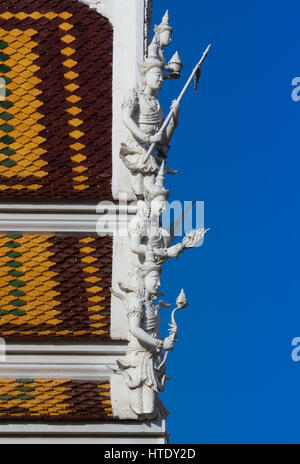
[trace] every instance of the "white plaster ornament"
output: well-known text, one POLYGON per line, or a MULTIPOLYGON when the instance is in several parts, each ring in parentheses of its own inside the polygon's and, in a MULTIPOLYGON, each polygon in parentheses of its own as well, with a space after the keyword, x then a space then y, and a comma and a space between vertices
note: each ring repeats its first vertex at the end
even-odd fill
MULTIPOLYGON (((170 112, 165 120, 158 97, 164 78, 178 78, 183 67, 177 51, 166 66, 164 51, 171 41, 172 28, 169 24, 169 16, 167 11, 160 25, 155 27, 153 40, 148 48, 148 54, 139 68, 142 83, 140 87, 132 88, 126 96, 122 108, 122 119, 129 132, 127 139, 121 146, 120 155, 130 174, 132 190, 137 197, 137 213, 130 222, 128 231, 130 248, 134 259, 126 281, 118 283, 121 293, 112 288, 113 295, 121 300, 127 312, 129 331, 129 342, 126 356, 118 361, 118 369, 114 371, 113 379, 122 378, 124 387, 128 389, 130 411, 123 405, 117 416, 124 418, 152 419, 165 413, 157 394, 164 391, 166 378, 165 365, 168 354, 172 350, 177 339, 177 326, 174 316, 176 311, 187 306, 187 301, 183 289, 176 301, 176 306, 172 313, 168 337, 159 338, 160 310, 172 306, 161 300, 155 305, 155 300, 161 296, 160 290, 162 265, 168 258, 177 257, 186 249, 196 247, 203 239, 208 229, 193 230, 178 243, 173 245, 174 235, 160 226, 160 219, 166 207, 169 191, 164 188, 165 174, 177 172, 166 165, 170 142, 178 121, 180 102, 194 77, 196 89, 200 77, 199 71, 210 47, 205 50, 201 59, 196 65, 179 96, 172 104, 170 112)), ((118 381, 114 380, 113 385, 121 385, 118 381)))

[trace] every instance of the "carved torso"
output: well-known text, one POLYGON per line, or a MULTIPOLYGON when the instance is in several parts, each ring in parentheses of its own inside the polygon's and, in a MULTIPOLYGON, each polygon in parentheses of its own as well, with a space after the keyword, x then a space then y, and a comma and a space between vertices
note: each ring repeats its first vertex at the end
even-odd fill
POLYGON ((161 126, 163 119, 163 111, 161 106, 159 102, 156 97, 146 95, 142 93, 138 93, 138 98, 139 104, 137 109, 136 107, 136 113, 135 118, 142 131, 152 135, 158 131, 161 126))

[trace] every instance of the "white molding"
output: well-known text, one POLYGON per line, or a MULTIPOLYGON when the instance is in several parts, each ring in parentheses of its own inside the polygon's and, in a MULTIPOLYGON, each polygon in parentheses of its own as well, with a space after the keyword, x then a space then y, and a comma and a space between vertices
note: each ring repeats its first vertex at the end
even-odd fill
POLYGON ((110 354, 88 354, 90 355, 82 354, 78 354, 74 352, 73 354, 37 353, 11 353, 6 354, 6 362, 0 362, 0 377, 7 366, 12 365, 18 366, 18 370, 20 365, 24 366, 30 364, 38 364, 41 366, 55 365, 60 366, 70 366, 85 365, 91 366, 95 365, 100 366, 116 365, 116 358, 122 357, 125 353, 118 355, 114 353, 110 354))
POLYGON ((34 204, 30 203, 0 203, 0 211, 11 211, 16 212, 21 211, 25 213, 30 212, 38 211, 49 212, 53 211, 54 212, 60 211, 69 212, 80 212, 84 213, 88 212, 92 213, 96 212, 97 204, 50 204, 38 203, 34 204))
POLYGON ((103 421, 95 423, 70 424, 66 423, 62 424, 54 423, 37 422, 33 423, 12 423, 0 424, 0 444, 7 444, 74 444, 151 444, 155 445, 168 443, 168 438, 165 420, 159 419, 151 422, 117 422, 103 421))
POLYGON ((98 204, 44 204, 6 203, 0 203, 0 211, 4 212, 8 212, 10 211, 16 213, 20 212, 25 213, 31 213, 42 212, 48 214, 51 212, 56 213, 60 212, 71 213, 85 213, 93 213, 102 214, 107 212, 112 213, 117 212, 127 212, 130 214, 136 214, 136 203, 134 202, 128 203, 128 205, 122 204, 115 204, 111 201, 107 201, 105 205, 103 201, 98 204))
POLYGON ((5 435, 13 434, 28 435, 41 434, 54 435, 58 434, 62 436, 65 435, 79 435, 84 436, 88 435, 109 436, 117 436, 121 435, 126 436, 134 435, 141 436, 161 436, 167 433, 165 420, 161 419, 150 422, 124 422, 122 423, 104 422, 80 424, 50 424, 39 422, 28 424, 0 424, 0 434, 5 435))
MULTIPOLYGON (((46 357, 43 357, 43 360, 40 359, 40 363, 36 360, 32 363, 25 364, 25 359, 20 356, 17 363, 0 363, 0 378, 58 378, 80 380, 91 380, 108 382, 110 378, 110 371, 108 365, 115 366, 115 364, 107 361, 107 366, 99 363, 93 364, 87 364, 86 360, 82 359, 80 364, 46 364, 46 357)), ((105 360, 102 356, 102 362, 105 360)))
MULTIPOLYGON (((83 437, 79 436, 67 436, 63 437, 55 436, 57 437, 41 436, 40 435, 34 436, 17 436, 15 435, 3 437, 0 436, 0 444, 41 444, 45 445, 56 444, 77 444, 82 445, 86 444, 89 445, 93 444, 114 445, 114 444, 118 445, 122 444, 129 445, 164 445, 168 443, 167 436, 159 437, 151 437, 143 436, 139 437, 133 436, 122 437, 96 436, 83 437)), ((30 424, 27 424, 23 426, 25 428, 30 424)))
POLYGON ((50 343, 44 342, 23 344, 25 343, 8 343, 5 345, 6 354, 22 354, 26 355, 31 354, 52 354, 69 355, 73 353, 79 354, 96 355, 102 355, 100 356, 108 355, 121 356, 126 355, 127 343, 123 342, 114 343, 110 342, 100 342, 102 344, 81 342, 79 343, 50 343))
MULTIPOLYGON (((117 218, 118 222, 126 224, 131 218, 133 214, 129 213, 126 214, 125 209, 118 212, 118 207, 114 207, 113 214, 108 213, 107 215, 95 214, 67 214, 53 213, 55 214, 43 213, 0 213, 0 231, 17 231, 29 233, 40 232, 48 233, 49 232, 88 232, 97 233, 97 221, 104 216, 111 222, 117 218), (114 214, 116 212, 121 214, 114 214)), ((134 211, 134 207, 132 207, 131 211, 134 211)))
POLYGON ((108 2, 113 3, 114 7, 118 14, 114 15, 113 21, 114 33, 113 70, 113 137, 112 141, 113 153, 112 152, 113 165, 112 188, 113 198, 117 199, 119 194, 126 192, 131 199, 135 198, 132 191, 128 172, 119 156, 121 143, 125 140, 128 132, 123 123, 120 109, 123 102, 124 96, 130 88, 136 85, 139 79, 137 63, 142 62, 144 57, 144 0, 108 0, 108 2))

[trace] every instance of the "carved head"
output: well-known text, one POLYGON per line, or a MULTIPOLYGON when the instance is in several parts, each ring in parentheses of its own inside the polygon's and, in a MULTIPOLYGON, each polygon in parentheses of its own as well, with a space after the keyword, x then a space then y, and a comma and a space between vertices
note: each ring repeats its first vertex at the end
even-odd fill
POLYGON ((171 41, 171 36, 173 28, 169 25, 169 15, 168 10, 167 10, 164 16, 160 25, 156 26, 155 27, 155 34, 159 41, 160 41, 160 45, 161 47, 165 47, 169 45, 171 41))
POLYGON ((152 57, 148 57, 139 68, 141 79, 144 86, 146 85, 150 87, 150 89, 157 91, 160 90, 163 80, 163 74, 164 64, 161 60, 152 57))
POLYGON ((146 74, 145 78, 145 82, 147 86, 151 88, 153 90, 160 90, 161 86, 163 82, 163 72, 161 68, 157 67, 152 67, 146 74))
POLYGON ((158 292, 161 284, 160 279, 160 272, 154 270, 146 274, 145 279, 145 290, 151 295, 156 295, 158 292))

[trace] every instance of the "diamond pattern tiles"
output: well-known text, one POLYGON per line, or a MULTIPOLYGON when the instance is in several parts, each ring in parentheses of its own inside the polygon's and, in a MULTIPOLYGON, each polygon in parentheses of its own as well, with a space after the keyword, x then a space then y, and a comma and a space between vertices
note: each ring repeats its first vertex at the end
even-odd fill
POLYGON ((0 379, 0 421, 27 420, 25 421, 39 420, 43 420, 47 421, 51 420, 76 421, 108 420, 112 418, 112 413, 110 395, 110 385, 107 383, 101 383, 93 381, 82 381, 66 379, 40 379, 0 379))
POLYGON ((0 234, 0 296, 1 300, 0 317, 0 336, 6 340, 13 339, 47 340, 52 339, 108 339, 110 331, 110 298, 112 251, 111 237, 100 237, 95 234, 49 235, 28 235, 17 233, 0 234))
POLYGON ((111 137, 112 115, 112 29, 109 21, 77 0, 11 0, 7 0, 0 5, 0 75, 6 82, 6 99, 0 102, 0 199, 13 199, 51 201, 93 201, 111 198, 111 137))

